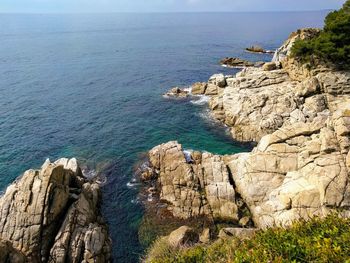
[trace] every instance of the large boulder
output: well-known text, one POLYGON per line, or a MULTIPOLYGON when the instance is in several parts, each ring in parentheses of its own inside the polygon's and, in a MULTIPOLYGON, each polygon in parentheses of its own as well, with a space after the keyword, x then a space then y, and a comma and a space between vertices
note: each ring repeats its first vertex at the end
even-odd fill
POLYGON ((61 159, 52 164, 48 159, 39 170, 27 170, 21 178, 7 188, 5 193, 0 200, 0 239, 10 243, 14 249, 24 255, 29 262, 80 262, 82 258, 87 262, 93 260, 97 262, 109 262, 111 254, 111 245, 106 224, 102 220, 98 207, 100 197, 98 185, 87 181, 82 174, 76 159, 61 159), (92 229, 98 229, 99 236, 88 234, 92 229), (96 243, 100 242, 102 246, 88 246, 91 242, 96 243))
POLYGON ((223 157, 207 153, 201 153, 197 152, 191 153, 184 152, 181 145, 176 142, 171 142, 155 147, 149 152, 149 156, 151 167, 158 176, 157 180, 158 182, 160 198, 168 203, 168 209, 174 216, 185 219, 203 215, 215 218, 223 218, 237 221, 239 219, 238 210, 235 193, 230 176, 229 172, 225 163, 223 157))
POLYGON ((171 233, 168 237, 168 241, 171 246, 176 247, 187 246, 192 245, 198 242, 199 240, 199 235, 191 228, 187 226, 183 226, 172 232, 171 233))

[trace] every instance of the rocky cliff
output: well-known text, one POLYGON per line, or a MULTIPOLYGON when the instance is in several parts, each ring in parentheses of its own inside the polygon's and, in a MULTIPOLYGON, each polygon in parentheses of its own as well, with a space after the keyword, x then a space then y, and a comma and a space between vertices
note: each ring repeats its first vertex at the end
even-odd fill
POLYGON ((100 190, 98 184, 86 180, 83 176, 76 159, 61 159, 53 163, 47 160, 39 170, 28 170, 18 180, 8 187, 5 193, 0 199, 0 256, 1 262, 109 262, 111 255, 111 241, 108 234, 108 229, 99 212, 100 190))
POLYGON ((334 210, 346 216, 350 216, 350 187, 349 183, 350 159, 350 72, 339 71, 319 65, 316 69, 298 62, 290 57, 290 50, 296 39, 313 37, 318 34, 319 30, 305 29, 294 33, 275 54, 273 61, 260 68, 246 68, 235 76, 214 75, 207 83, 197 83, 192 87, 196 94, 203 94, 210 97, 209 105, 214 117, 227 125, 230 129, 233 138, 239 141, 254 141, 258 143, 257 147, 250 153, 221 156, 198 152, 186 153, 177 142, 171 142, 158 146, 148 152, 153 176, 157 181, 160 198, 168 202, 168 208, 176 217, 189 217, 201 214, 240 220, 246 208, 251 213, 255 226, 263 228, 276 225, 287 225, 298 219, 308 219, 315 215, 324 216, 334 210))

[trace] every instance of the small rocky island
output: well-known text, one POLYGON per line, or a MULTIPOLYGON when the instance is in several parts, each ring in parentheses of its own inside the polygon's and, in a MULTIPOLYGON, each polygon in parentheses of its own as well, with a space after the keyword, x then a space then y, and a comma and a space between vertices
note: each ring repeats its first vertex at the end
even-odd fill
POLYGON ((245 49, 246 51, 254 53, 269 54, 274 54, 275 52, 271 50, 266 50, 260 46, 258 45, 255 45, 251 46, 245 49))
MULTIPOLYGON (((311 68, 290 56, 292 46, 298 39, 310 39, 320 32, 316 29, 303 29, 292 34, 289 38, 276 52, 272 61, 260 67, 246 67, 235 76, 214 75, 207 83, 195 83, 192 88, 192 93, 210 96, 209 105, 213 117, 229 126, 233 140, 244 142, 257 142, 257 146, 251 152, 221 156, 205 152, 185 151, 180 144, 174 141, 157 146, 149 152, 149 162, 148 177, 142 178, 147 182, 153 182, 155 193, 175 218, 185 219, 205 216, 221 222, 224 220, 236 224, 235 228, 222 228, 218 236, 235 235, 244 236, 249 235, 257 229, 263 229, 276 226, 287 226, 296 220, 308 220, 315 216, 324 217, 335 211, 344 217, 350 217, 350 179, 350 72, 333 68, 321 63, 315 68, 311 68)), ((169 240, 173 240, 172 235, 177 235, 178 246, 187 241, 200 242, 200 238, 187 239, 187 234, 194 229, 183 227, 170 235, 169 240)))
POLYGON ((84 177, 76 159, 61 159, 53 163, 47 160, 39 170, 28 170, 21 177, 8 187, 5 193, 0 199, 0 262, 12 263, 33 262, 77 262, 111 262, 111 242, 108 232, 108 228, 103 219, 99 210, 100 194, 100 186, 96 183, 90 182, 84 177))

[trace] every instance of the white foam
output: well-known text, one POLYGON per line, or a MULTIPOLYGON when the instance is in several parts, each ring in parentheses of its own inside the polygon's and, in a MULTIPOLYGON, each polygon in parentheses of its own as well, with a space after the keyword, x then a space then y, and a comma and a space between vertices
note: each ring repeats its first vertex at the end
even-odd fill
POLYGON ((142 183, 137 182, 134 180, 131 181, 126 184, 128 186, 126 187, 133 188, 140 185, 142 183))
POLYGON ((184 155, 187 163, 189 163, 193 161, 191 156, 193 152, 193 150, 189 149, 187 150, 183 150, 184 155))
POLYGON ((149 194, 148 195, 147 201, 149 202, 152 202, 153 200, 153 196, 151 193, 149 194))
POLYGON ((136 204, 140 203, 138 202, 140 201, 136 198, 137 199, 133 199, 132 198, 131 203, 136 204))
POLYGON ((186 88, 184 88, 182 89, 190 94, 192 94, 192 87, 190 86, 186 88))
POLYGON ((231 66, 224 64, 221 65, 221 66, 226 68, 237 69, 243 69, 248 67, 245 66, 231 66))
POLYGON ((196 99, 189 101, 193 104, 198 105, 204 105, 208 103, 210 98, 208 96, 204 95, 199 95, 195 96, 196 98, 196 99))
POLYGON ((89 169, 83 169, 82 172, 84 177, 91 180, 92 179, 94 179, 97 175, 97 174, 96 170, 92 169, 91 170, 89 169))

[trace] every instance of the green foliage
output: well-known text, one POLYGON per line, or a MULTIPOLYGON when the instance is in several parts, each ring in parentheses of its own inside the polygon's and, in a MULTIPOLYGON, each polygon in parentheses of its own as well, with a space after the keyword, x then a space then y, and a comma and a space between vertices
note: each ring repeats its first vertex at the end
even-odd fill
POLYGON ((307 222, 297 222, 287 229, 281 228, 276 228, 258 232, 256 236, 249 240, 242 241, 236 238, 225 240, 220 240, 208 246, 203 246, 199 245, 195 247, 175 249, 170 247, 164 238, 157 240, 149 251, 148 257, 146 262, 178 263, 205 262, 221 263, 228 262, 238 263, 249 262, 274 262, 278 263, 287 262, 346 262, 350 263, 350 219, 341 218, 333 214, 324 219, 315 218, 307 222))
POLYGON ((340 10, 332 12, 326 17, 324 28, 318 36, 309 40, 297 40, 292 49, 292 55, 300 59, 304 62, 312 62, 314 58, 320 59, 326 62, 330 62, 338 67, 347 69, 350 68, 350 0, 347 0, 346 2, 340 10))

